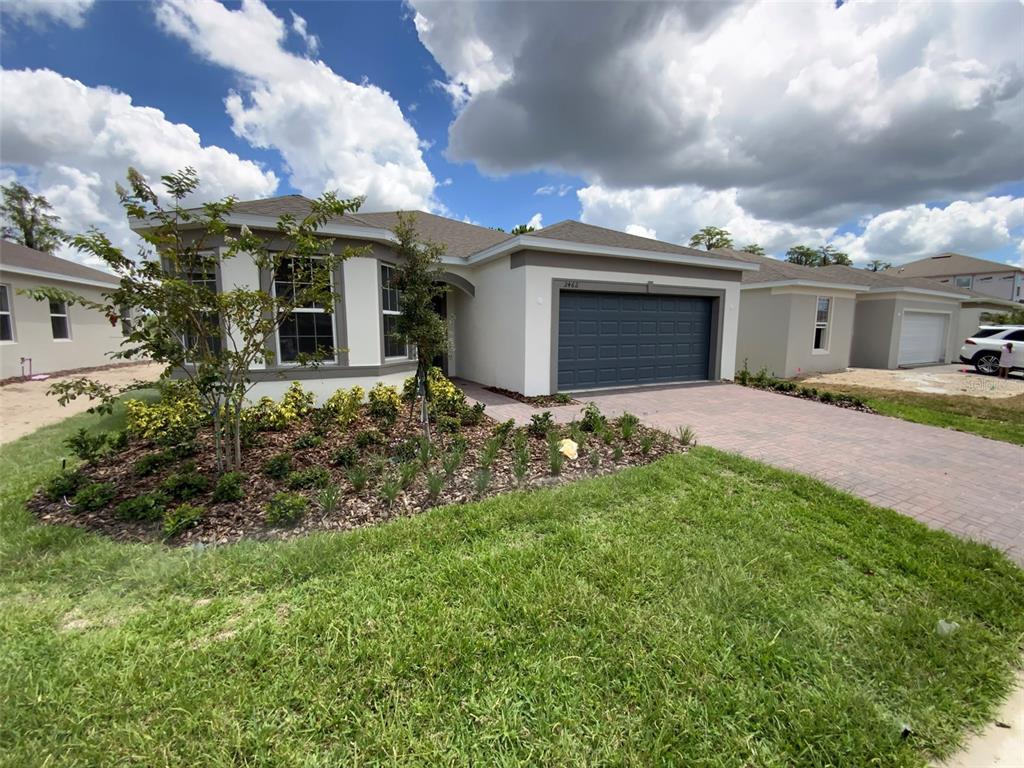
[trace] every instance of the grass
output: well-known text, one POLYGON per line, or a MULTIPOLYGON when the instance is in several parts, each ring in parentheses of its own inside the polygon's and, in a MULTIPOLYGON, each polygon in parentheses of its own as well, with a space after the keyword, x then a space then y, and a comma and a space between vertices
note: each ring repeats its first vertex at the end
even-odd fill
POLYGON ((816 385, 817 389, 858 396, 879 413, 917 423, 953 429, 1024 446, 1024 394, 1006 398, 992 398, 912 392, 836 384, 816 385))
POLYGON ((956 748, 967 728, 984 722, 1009 688, 1024 636, 1024 574, 999 554, 839 493, 813 480, 704 448, 642 468, 553 489, 446 508, 351 533, 200 549, 118 544, 80 531, 34 525, 22 507, 28 492, 60 463, 60 438, 94 419, 83 414, 0 449, 0 765, 276 765, 463 764, 782 766, 853 765, 919 766, 956 748), (962 629, 948 638, 935 633, 938 619, 957 621, 962 629))

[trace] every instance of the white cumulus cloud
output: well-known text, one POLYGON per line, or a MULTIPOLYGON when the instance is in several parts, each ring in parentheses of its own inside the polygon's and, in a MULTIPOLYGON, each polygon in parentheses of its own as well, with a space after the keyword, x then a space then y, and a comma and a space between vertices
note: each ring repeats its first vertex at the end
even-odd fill
POLYGON ((307 54, 314 56, 319 52, 319 39, 317 35, 308 32, 306 19, 292 11, 290 11, 292 19, 292 29, 303 41, 305 45, 307 54))
POLYGON ((49 23, 61 23, 76 29, 84 25, 86 15, 94 3, 94 0, 5 0, 0 6, 0 20, 11 19, 39 27, 49 23))
POLYGON ((322 62, 290 53, 282 47, 287 34, 286 23, 259 0, 243 0, 240 8, 234 11, 212 0, 167 0, 157 7, 157 17, 164 29, 186 41, 197 55, 240 76, 241 87, 227 95, 225 105, 235 133, 256 147, 277 149, 286 163, 291 184, 307 195, 315 196, 330 188, 348 196, 366 195, 365 210, 434 208, 435 180, 423 159, 419 138, 392 96, 373 84, 350 82, 322 62))

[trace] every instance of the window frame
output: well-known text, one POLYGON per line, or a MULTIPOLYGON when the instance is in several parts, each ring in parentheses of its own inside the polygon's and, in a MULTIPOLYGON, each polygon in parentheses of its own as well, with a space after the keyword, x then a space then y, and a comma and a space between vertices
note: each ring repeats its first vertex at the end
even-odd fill
POLYGON ((0 316, 6 316, 8 319, 8 326, 10 330, 10 338, 6 339, 0 337, 0 344, 12 344, 17 343, 17 337, 13 307, 13 295, 12 285, 5 283, 0 283, 0 290, 2 290, 7 304, 7 310, 0 309, 0 316))
POLYGON ((51 325, 51 333, 53 341, 58 342, 68 342, 72 340, 72 330, 70 316, 70 311, 67 301, 49 301, 49 314, 51 325), (65 336, 57 336, 53 324, 55 318, 63 319, 64 323, 65 336), (55 304, 62 308, 63 312, 54 312, 54 306, 55 304))
MULTIPOLYGON (((328 313, 325 307, 297 307, 289 314, 326 314, 330 319, 333 358, 326 358, 320 361, 321 365, 337 364, 339 351, 338 346, 338 332, 336 320, 337 307, 332 307, 333 312, 328 313)), ((281 349, 282 324, 278 325, 274 333, 276 362, 278 367, 299 367, 301 363, 294 361, 284 361, 281 349)), ((270 292, 272 297, 277 298, 277 287, 276 270, 270 270, 270 292)), ((335 285, 335 276, 332 269, 329 278, 330 293, 334 293, 335 285)), ((314 256, 310 257, 300 257, 288 256, 289 259, 299 258, 318 259, 323 260, 323 257, 314 256)), ((295 282, 293 269, 291 283, 294 288, 295 282)), ((280 261, 278 266, 284 262, 280 261)))
POLYGON ((962 276, 954 276, 954 286, 957 288, 965 288, 970 289, 973 284, 972 275, 966 275, 962 276), (964 281, 965 279, 966 283, 962 285, 961 281, 964 281))
MULTIPOLYGON (((183 274, 183 278, 191 284, 206 284, 215 294, 220 292, 220 285, 219 264, 213 252, 200 252, 200 256, 210 256, 213 261, 209 271, 201 273, 195 269, 183 274)), ((224 338, 222 318, 218 314, 213 325, 218 329, 218 336, 212 337, 223 350, 224 338)), ((189 365, 195 362, 188 357, 188 351, 191 347, 188 342, 187 334, 181 340, 185 353, 184 362, 189 365)), ((128 330, 130 331, 135 318, 130 318, 128 330)), ((124 321, 122 321, 122 335, 126 335, 124 321)))
POLYGON ((812 354, 817 354, 821 355, 830 353, 831 333, 831 325, 833 314, 834 300, 834 296, 828 295, 817 295, 815 299, 813 311, 812 340, 812 346, 811 350, 812 354), (823 300, 827 301, 826 318, 823 322, 818 320, 819 304, 823 300), (819 328, 823 330, 824 344, 820 347, 816 346, 818 333, 819 328))
POLYGON ((409 359, 410 351, 409 344, 405 342, 403 353, 396 355, 388 355, 388 338, 385 317, 398 317, 401 313, 401 292, 390 287, 390 281, 394 278, 385 279, 385 269, 393 273, 398 266, 381 260, 378 270, 379 280, 379 289, 381 316, 381 353, 383 362, 395 362, 409 359), (397 309, 386 309, 384 297, 385 291, 395 291, 397 309))

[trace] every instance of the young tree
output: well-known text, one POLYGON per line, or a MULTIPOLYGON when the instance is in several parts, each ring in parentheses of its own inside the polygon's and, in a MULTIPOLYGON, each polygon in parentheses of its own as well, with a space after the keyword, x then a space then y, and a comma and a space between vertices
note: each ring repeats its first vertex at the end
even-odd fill
POLYGON ((873 259, 867 263, 864 268, 868 271, 875 272, 883 271, 887 269, 891 268, 892 264, 878 259, 873 259))
POLYGON ((763 256, 765 255, 765 249, 761 245, 754 243, 744 246, 741 250, 742 252, 763 256))
POLYGON ((2 234, 4 238, 21 244, 33 249, 49 253, 53 251, 68 238, 59 226, 60 218, 51 212, 53 206, 41 195, 34 195, 25 187, 16 181, 0 187, 0 217, 2 217, 2 234))
POLYGON ((826 244, 818 249, 820 260, 819 266, 838 265, 851 266, 852 262, 848 255, 844 252, 840 251, 831 244, 826 244))
POLYGON ((807 266, 821 266, 820 254, 817 250, 805 245, 798 245, 790 248, 787 252, 787 261, 791 263, 807 266))
POLYGON ((443 246, 419 240, 415 227, 415 214, 400 214, 393 231, 397 239, 395 250, 400 259, 394 278, 394 287, 398 289, 400 297, 396 336, 406 343, 415 347, 417 357, 416 390, 420 397, 424 433, 429 440, 429 403, 433 397, 429 387, 428 371, 434 358, 445 351, 448 345, 447 323, 435 310, 434 300, 444 294, 446 288, 438 280, 441 271, 440 260, 444 252, 443 246))
MULTIPOLYGON (((297 308, 319 305, 331 314, 339 297, 332 290, 331 274, 340 262, 367 249, 335 246, 333 240, 318 234, 328 220, 358 209, 362 199, 343 200, 328 192, 313 203, 309 214, 300 220, 290 215, 280 217, 274 237, 265 239, 243 227, 236 231, 227 222, 235 201, 232 197, 188 209, 182 202, 200 187, 194 169, 187 169, 161 178, 170 202, 165 206, 138 171, 128 169, 128 188, 117 187, 121 203, 130 220, 144 223, 139 261, 128 257, 97 229, 73 238, 73 246, 102 260, 120 280, 117 288, 105 293, 100 303, 49 287, 27 292, 38 300, 56 298, 103 312, 114 324, 126 313, 146 320, 132 324, 115 358, 148 358, 191 380, 214 426, 217 466, 223 470, 241 466, 241 412, 253 383, 249 375, 255 364, 275 362, 267 343, 297 308), (215 278, 219 265, 233 259, 249 260, 255 273, 279 276, 288 289, 269 291, 255 285, 216 291, 215 278)), ((101 399, 101 407, 108 408, 120 391, 83 378, 52 386, 50 392, 60 395, 62 404, 80 395, 101 399)), ((321 348, 298 356, 298 365, 315 365, 335 355, 335 351, 321 348)))
POLYGON ((709 251, 718 248, 732 248, 733 242, 730 233, 723 229, 711 226, 707 226, 702 229, 691 237, 689 244, 692 247, 698 247, 702 246, 709 251))
POLYGON ((535 231, 535 227, 528 224, 520 224, 513 228, 510 233, 513 237, 514 236, 525 234, 535 231))

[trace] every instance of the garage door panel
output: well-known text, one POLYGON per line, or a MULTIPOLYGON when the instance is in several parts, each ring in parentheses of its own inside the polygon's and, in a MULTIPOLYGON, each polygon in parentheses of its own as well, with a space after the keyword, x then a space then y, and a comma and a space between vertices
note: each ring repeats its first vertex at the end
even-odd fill
POLYGON ((560 295, 558 361, 558 389, 567 389, 697 380, 709 378, 710 352, 711 300, 705 297, 661 296, 563 291, 560 295))
POLYGON ((939 363, 945 361, 946 351, 946 342, 949 316, 945 314, 907 310, 903 312, 897 361, 898 365, 913 365, 939 363))

